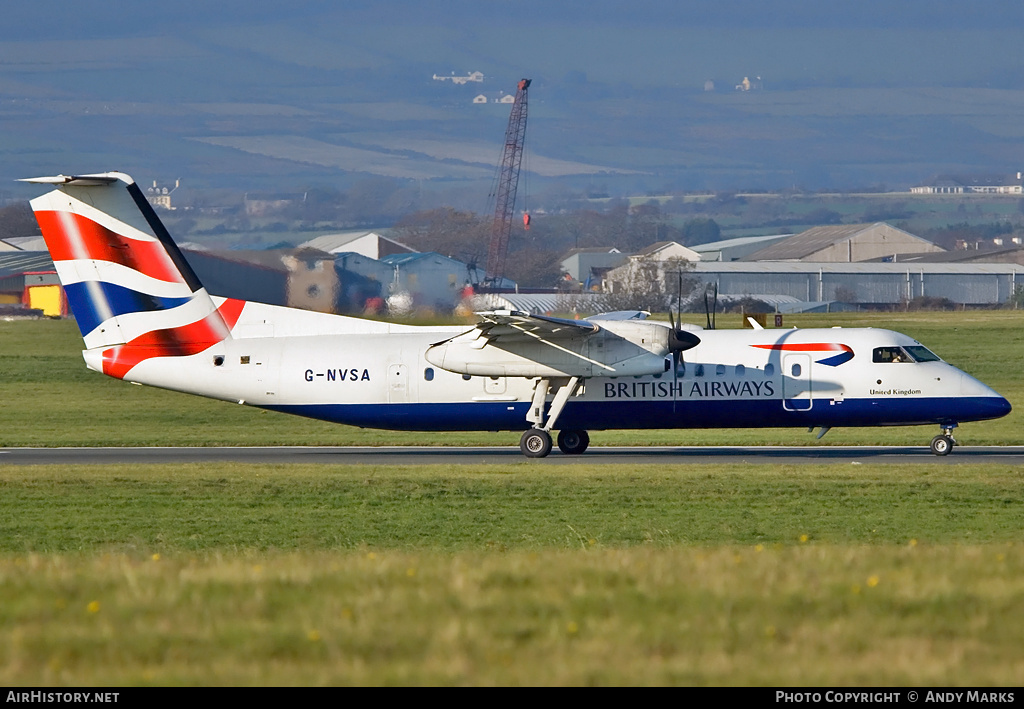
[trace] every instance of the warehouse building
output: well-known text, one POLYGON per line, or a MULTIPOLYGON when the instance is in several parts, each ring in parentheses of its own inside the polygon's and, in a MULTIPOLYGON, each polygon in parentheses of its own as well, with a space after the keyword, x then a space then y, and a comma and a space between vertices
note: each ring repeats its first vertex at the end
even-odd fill
POLYGON ((931 242, 885 223, 880 222, 872 224, 839 225, 815 227, 768 246, 743 257, 743 261, 798 261, 836 263, 850 263, 897 256, 901 254, 937 253, 945 250, 931 242))
POLYGON ((703 288, 717 284, 719 294, 737 296, 760 294, 792 297, 803 302, 823 302, 832 301, 874 307, 892 307, 920 297, 946 298, 954 303, 970 306, 987 306, 1005 303, 1013 294, 1018 285, 1024 285, 1024 266, 1011 263, 862 263, 742 262, 696 262, 691 275, 703 288))
POLYGON ((433 252, 396 254, 381 259, 382 262, 394 268, 395 275, 392 290, 392 295, 404 293, 410 296, 413 308, 432 308, 440 312, 449 312, 455 308, 462 299, 467 286, 471 284, 470 267, 464 262, 433 252))
POLYGON ((182 253, 208 292, 214 295, 254 301, 275 305, 287 304, 288 272, 278 255, 271 251, 216 251, 183 249, 182 253))
POLYGON ((5 311, 16 312, 20 309, 26 309, 38 311, 47 316, 58 317, 68 315, 68 307, 65 295, 48 253, 44 251, 6 251, 0 254, 0 304, 5 311))
POLYGON ((350 231, 323 235, 300 244, 298 248, 311 248, 333 254, 346 253, 356 253, 370 258, 379 260, 394 254, 417 253, 416 250, 377 232, 371 231, 350 231))
POLYGON ((560 262, 561 270, 574 280, 581 283, 588 281, 599 283, 604 274, 610 269, 623 263, 628 257, 615 247, 593 247, 591 248, 579 248, 570 250, 560 262))
POLYGON ((377 314, 383 310, 384 302, 390 293, 395 275, 393 266, 387 264, 359 253, 344 252, 334 254, 334 267, 339 280, 339 295, 337 312, 341 313, 358 314, 366 312, 377 314))
POLYGON ((783 235, 773 235, 741 237, 696 245, 690 245, 691 249, 699 254, 701 261, 735 261, 740 260, 754 253, 793 236, 793 234, 785 234, 783 235))

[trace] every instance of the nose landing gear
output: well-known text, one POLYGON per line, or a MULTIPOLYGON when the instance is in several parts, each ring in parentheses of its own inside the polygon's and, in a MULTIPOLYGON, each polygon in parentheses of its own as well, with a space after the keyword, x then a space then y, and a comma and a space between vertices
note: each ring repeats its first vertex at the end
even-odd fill
POLYGON ((932 453, 938 456, 944 456, 949 454, 956 443, 952 435, 952 431, 957 425, 955 424, 947 424, 942 426, 943 433, 934 437, 930 445, 930 449, 932 453))

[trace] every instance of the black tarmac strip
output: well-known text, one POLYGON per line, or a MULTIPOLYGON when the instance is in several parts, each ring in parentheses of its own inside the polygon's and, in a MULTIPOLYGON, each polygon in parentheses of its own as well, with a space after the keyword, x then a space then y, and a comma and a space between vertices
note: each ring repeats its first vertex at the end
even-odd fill
POLYGON ((496 464, 521 463, 533 465, 585 464, 590 465, 617 464, 642 465, 736 463, 759 464, 886 463, 931 463, 954 464, 999 463, 1013 465, 1024 465, 1024 446, 997 447, 957 446, 948 456, 934 456, 926 445, 895 447, 871 446, 772 447, 768 446, 734 447, 594 447, 582 455, 569 456, 556 451, 544 459, 526 459, 516 447, 421 447, 401 446, 379 447, 216 447, 0 448, 0 465, 87 464, 144 464, 233 462, 254 464, 273 463, 407 465, 442 464, 496 464))

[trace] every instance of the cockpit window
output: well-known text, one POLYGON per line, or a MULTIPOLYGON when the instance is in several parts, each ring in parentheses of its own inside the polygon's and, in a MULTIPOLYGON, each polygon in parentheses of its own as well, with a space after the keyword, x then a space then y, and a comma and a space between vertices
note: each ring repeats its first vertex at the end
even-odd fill
POLYGON ((941 361, 940 357, 939 357, 925 347, 920 345, 915 345, 911 346, 907 346, 904 348, 913 358, 917 362, 941 361))
POLYGON ((878 363, 903 362, 918 362, 941 361, 939 357, 923 346, 917 345, 912 346, 898 347, 881 347, 873 349, 873 362, 878 363))
POLYGON ((885 363, 908 362, 913 361, 909 355, 900 347, 881 347, 873 349, 873 362, 878 363, 885 363))

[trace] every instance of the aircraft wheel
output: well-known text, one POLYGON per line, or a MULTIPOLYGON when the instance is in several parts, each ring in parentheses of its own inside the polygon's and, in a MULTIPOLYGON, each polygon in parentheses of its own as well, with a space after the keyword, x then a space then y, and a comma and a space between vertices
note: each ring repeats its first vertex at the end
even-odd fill
POLYGON ((590 442, 589 435, 585 430, 562 430, 558 433, 557 440, 557 445, 562 452, 569 455, 578 455, 584 453, 588 447, 590 442))
POLYGON ((524 433, 521 438, 520 445, 520 449, 525 456, 531 458, 542 458, 548 455, 552 448, 552 441, 550 435, 542 429, 532 428, 524 433))
POLYGON ((949 454, 953 448, 954 442, 951 437, 944 435, 939 435, 931 440, 930 448, 932 453, 939 456, 944 456, 949 454))

